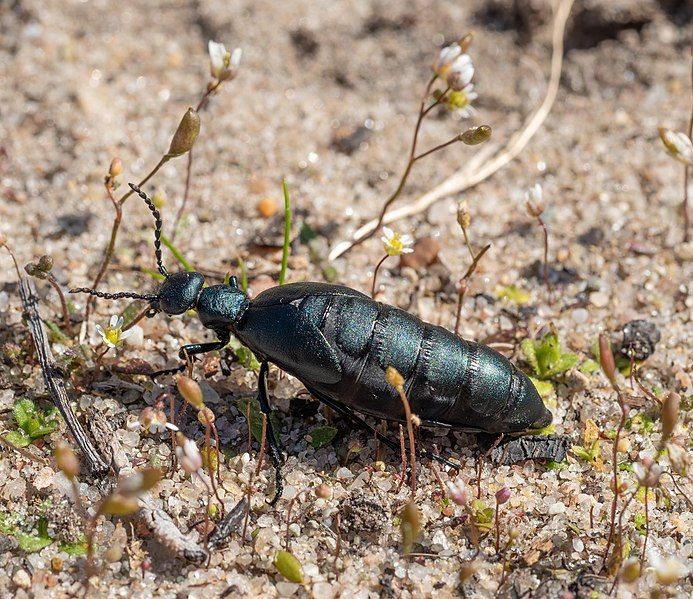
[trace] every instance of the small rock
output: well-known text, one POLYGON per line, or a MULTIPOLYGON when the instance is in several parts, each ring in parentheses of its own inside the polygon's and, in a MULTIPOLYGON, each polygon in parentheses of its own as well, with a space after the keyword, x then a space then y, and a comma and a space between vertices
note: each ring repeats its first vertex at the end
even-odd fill
POLYGON ((642 361, 648 358, 655 350, 656 344, 661 340, 661 334, 657 327, 653 322, 645 320, 632 320, 625 324, 617 334, 618 338, 615 344, 616 351, 625 357, 630 359, 631 351, 636 361, 642 361))
POLYGON ((592 292, 589 297, 591 303, 596 307, 602 308, 607 306, 609 302, 609 296, 602 292, 592 292))
POLYGON ((18 569, 15 573, 12 579, 13 583, 19 588, 27 589, 31 587, 31 578, 27 571, 22 569, 18 569))
POLYGON ((313 586, 313 597, 316 599, 333 599, 335 596, 335 591, 331 584, 327 582, 316 582, 313 586))
POLYGON ((418 239, 413 247, 414 252, 400 255, 400 267, 409 267, 419 271, 431 265, 437 260, 440 249, 440 244, 434 237, 423 237, 418 239))
POLYGON ((693 261, 693 242, 685 242, 677 245, 674 250, 677 257, 678 258, 683 261, 693 261))

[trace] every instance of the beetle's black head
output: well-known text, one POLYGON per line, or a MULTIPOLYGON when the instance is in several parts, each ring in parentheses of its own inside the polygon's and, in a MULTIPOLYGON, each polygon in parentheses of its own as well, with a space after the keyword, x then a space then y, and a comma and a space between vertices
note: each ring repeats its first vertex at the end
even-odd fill
POLYGON ((182 314, 188 310, 196 307, 197 300, 203 287, 205 279, 203 275, 197 272, 178 272, 168 276, 160 286, 157 296, 158 300, 156 308, 169 315, 177 315, 182 314))

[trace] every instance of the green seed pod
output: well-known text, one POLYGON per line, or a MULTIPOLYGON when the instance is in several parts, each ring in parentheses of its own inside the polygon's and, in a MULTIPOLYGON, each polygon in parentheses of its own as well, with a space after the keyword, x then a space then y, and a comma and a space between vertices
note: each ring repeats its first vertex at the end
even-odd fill
POLYGON ((47 255, 43 255, 39 260, 38 265, 37 265, 40 270, 46 273, 50 272, 53 267, 53 260, 51 256, 47 255))
POLYGON ((281 550, 276 553, 274 562, 277 569, 285 578, 291 582, 298 583, 302 583, 304 577, 301 564, 297 558, 291 553, 287 551, 281 550))
POLYGON ((167 157, 175 157, 183 155, 191 150, 200 132, 200 119, 199 115, 193 108, 189 108, 181 120, 171 142, 169 149, 167 153, 167 157))
POLYGON ((492 131, 491 127, 487 125, 481 125, 481 126, 469 128, 458 136, 459 141, 460 141, 467 145, 477 145, 486 141, 491 137, 492 131))

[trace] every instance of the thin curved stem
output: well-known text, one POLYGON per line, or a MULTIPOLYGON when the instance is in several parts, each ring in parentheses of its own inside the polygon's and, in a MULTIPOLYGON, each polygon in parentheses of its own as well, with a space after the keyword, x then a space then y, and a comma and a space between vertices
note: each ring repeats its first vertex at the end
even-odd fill
POLYGON ((374 270, 372 282, 371 294, 372 299, 375 295, 377 277, 379 270, 381 266, 389 256, 387 253, 377 264, 374 270))

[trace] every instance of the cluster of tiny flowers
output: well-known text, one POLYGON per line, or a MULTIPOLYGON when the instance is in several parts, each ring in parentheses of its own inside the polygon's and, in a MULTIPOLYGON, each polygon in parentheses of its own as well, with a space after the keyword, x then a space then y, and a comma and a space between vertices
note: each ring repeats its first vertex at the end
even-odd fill
POLYGON ((452 109, 456 110, 461 117, 467 118, 473 115, 474 111, 471 104, 477 97, 472 80, 475 70, 470 56, 462 51, 462 47, 458 43, 454 43, 441 50, 432 68, 438 77, 445 80, 450 90, 447 100, 448 106, 452 109))
POLYGON ((399 256, 403 254, 411 253, 415 250, 410 246, 413 244, 413 238, 409 235, 398 233, 387 227, 383 227, 383 237, 381 237, 385 251, 390 256, 399 256))
POLYGON ((101 337, 104 344, 111 348, 115 348, 119 345, 135 332, 131 329, 123 331, 124 320, 122 316, 112 315, 109 324, 105 329, 97 324, 95 328, 97 332, 101 337))

